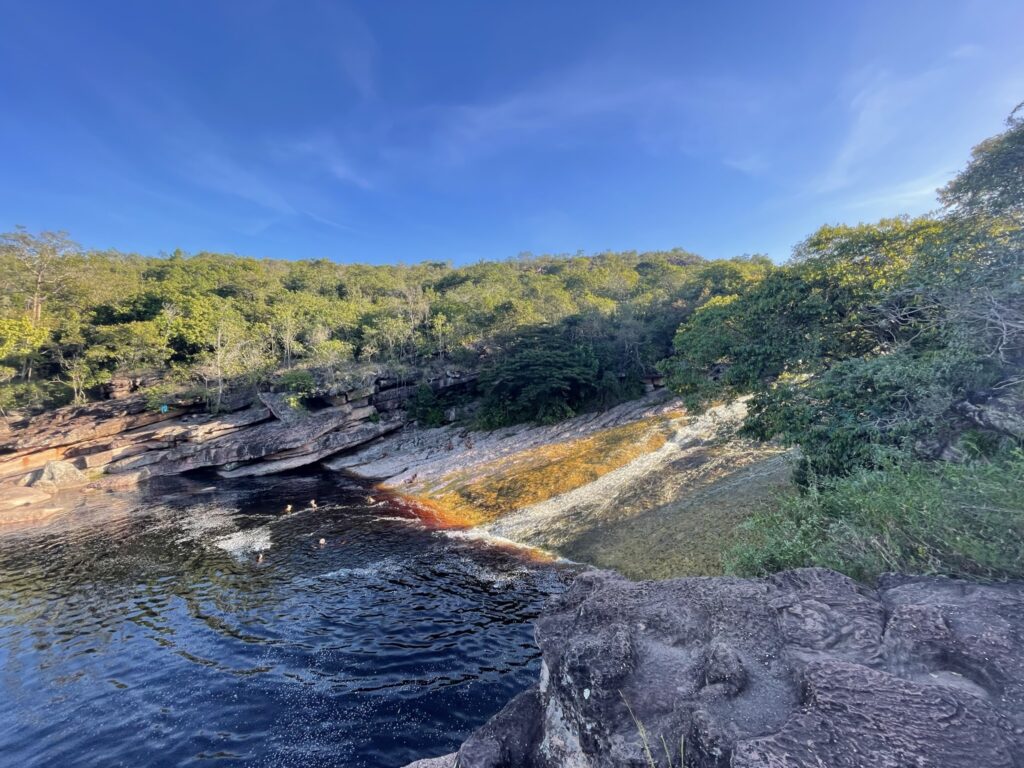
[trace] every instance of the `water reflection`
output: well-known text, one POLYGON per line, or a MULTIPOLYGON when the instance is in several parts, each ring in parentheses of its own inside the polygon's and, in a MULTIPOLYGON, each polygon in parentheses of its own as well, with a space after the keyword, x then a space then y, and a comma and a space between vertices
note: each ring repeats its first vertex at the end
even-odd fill
POLYGON ((336 477, 300 476, 232 484, 174 480, 148 488, 144 507, 131 495, 88 498, 76 512, 44 526, 0 531, 0 752, 11 765, 177 765, 196 764, 388 766, 447 749, 537 677, 530 623, 548 592, 559 589, 564 572, 518 554, 455 538, 423 526, 408 508, 355 487, 339 487, 336 477))

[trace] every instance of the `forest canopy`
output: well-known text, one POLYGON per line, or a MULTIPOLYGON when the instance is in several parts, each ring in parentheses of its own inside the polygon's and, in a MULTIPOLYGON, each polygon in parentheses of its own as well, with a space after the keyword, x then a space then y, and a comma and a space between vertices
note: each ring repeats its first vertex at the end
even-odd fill
MULTIPOLYGON (((0 276, 4 289, 0 305, 0 406, 6 411, 34 411, 101 396, 101 385, 112 378, 160 374, 167 380, 211 390, 224 386, 261 386, 285 369, 342 369, 369 364, 403 367, 496 365, 508 355, 513 366, 528 337, 554 345, 593 361, 588 397, 574 389, 571 403, 552 403, 545 413, 568 415, 576 408, 607 402, 609 393, 637 394, 642 377, 656 374, 655 364, 669 353, 675 328, 708 297, 758 278, 772 268, 765 256, 710 263, 686 251, 531 257, 459 267, 433 262, 404 266, 345 265, 327 261, 260 260, 210 252, 150 257, 107 251, 83 251, 64 233, 33 234, 21 229, 1 237, 0 276)), ((510 419, 531 411, 528 407, 508 411, 510 419)))

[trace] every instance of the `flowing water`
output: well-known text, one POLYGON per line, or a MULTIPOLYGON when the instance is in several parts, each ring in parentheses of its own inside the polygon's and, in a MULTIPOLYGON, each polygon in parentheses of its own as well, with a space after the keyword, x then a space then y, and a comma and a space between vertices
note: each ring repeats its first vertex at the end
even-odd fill
POLYGON ((401 501, 355 487, 340 487, 336 476, 309 475, 241 482, 174 480, 147 488, 145 504, 133 495, 104 496, 47 525, 0 531, 0 764, 14 766, 394 766, 449 750, 537 677, 539 663, 530 625, 548 594, 561 588, 566 569, 526 555, 429 528, 401 501))

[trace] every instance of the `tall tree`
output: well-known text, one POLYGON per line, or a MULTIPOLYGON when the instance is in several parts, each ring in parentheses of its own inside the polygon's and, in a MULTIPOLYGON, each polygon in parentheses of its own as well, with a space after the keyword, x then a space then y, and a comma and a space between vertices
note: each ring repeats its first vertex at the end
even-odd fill
POLYGON ((65 289, 73 273, 75 258, 80 255, 80 247, 63 232, 44 231, 35 236, 22 227, 18 227, 14 231, 0 235, 0 247, 12 266, 8 279, 16 283, 8 288, 28 295, 28 313, 36 326, 41 322, 44 304, 65 289))

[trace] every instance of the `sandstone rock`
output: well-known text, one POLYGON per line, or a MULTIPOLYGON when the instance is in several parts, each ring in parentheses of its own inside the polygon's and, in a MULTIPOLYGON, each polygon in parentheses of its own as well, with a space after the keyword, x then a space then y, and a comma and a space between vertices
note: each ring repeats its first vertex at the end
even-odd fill
POLYGON ((329 433, 297 448, 264 457, 259 462, 230 469, 217 470, 219 475, 226 478, 233 478, 249 476, 261 476, 286 471, 311 464, 334 454, 364 443, 401 428, 402 423, 397 421, 377 424, 366 424, 329 433))
POLYGON ((52 494, 40 488, 24 487, 4 487, 0 492, 0 521, 5 522, 9 521, 8 515, 2 513, 22 507, 44 503, 50 499, 52 494))
POLYGON ((63 408, 41 415, 21 424, 2 447, 18 452, 32 449, 53 448, 81 443, 102 437, 113 435, 143 426, 176 418, 188 412, 190 408, 170 408, 165 412, 147 410, 144 402, 140 400, 119 400, 94 403, 84 406, 63 408))
POLYGON ((287 450, 307 445, 318 438, 344 425, 350 418, 350 410, 346 407, 325 409, 312 414, 297 423, 287 423, 276 420, 257 424, 249 428, 195 443, 185 442, 167 450, 149 452, 140 456, 116 461, 107 467, 108 472, 132 471, 146 468, 151 475, 175 474, 196 469, 252 461, 287 450))
POLYGON ((55 490, 84 484, 88 479, 85 474, 72 464, 65 461, 50 461, 28 481, 30 487, 46 490, 55 490))
POLYGON ((377 393, 371 399, 374 404, 378 404, 395 401, 407 400, 413 397, 419 387, 410 385, 410 386, 397 387, 389 390, 377 393))
POLYGON ((274 417, 285 423, 296 423, 304 419, 306 415, 303 409, 292 405, 293 395, 286 393, 259 392, 258 398, 272 413, 274 417))
POLYGON ((642 723, 661 766, 666 746, 677 766, 682 739, 688 768, 812 768, 894 768, 1021 767, 1024 756, 1024 584, 975 584, 943 578, 887 577, 873 590, 824 569, 801 569, 765 579, 691 578, 660 582, 630 582, 610 572, 586 571, 535 625, 543 662, 540 685, 519 697, 465 742, 459 753, 459 768, 525 768, 647 766, 636 719, 642 723))
POLYGON ((352 407, 350 413, 350 421, 359 421, 368 419, 378 412, 374 405, 363 405, 365 406, 352 407))

